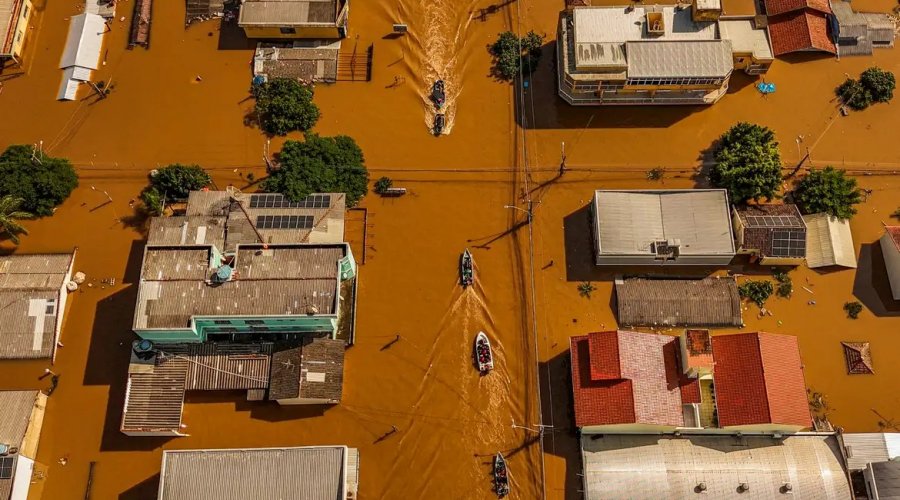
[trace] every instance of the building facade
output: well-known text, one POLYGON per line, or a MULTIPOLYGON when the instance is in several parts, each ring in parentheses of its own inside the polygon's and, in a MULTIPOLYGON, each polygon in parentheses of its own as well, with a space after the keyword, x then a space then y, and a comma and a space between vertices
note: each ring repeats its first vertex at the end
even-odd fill
POLYGON ((562 13, 560 19, 557 48, 559 95, 572 105, 711 104, 719 100, 727 91, 729 78, 735 68, 751 74, 764 74, 773 59, 766 31, 756 26, 752 17, 722 18, 716 2, 698 1, 688 9, 680 6, 658 6, 574 7, 562 13))
POLYGON ((20 64, 23 51, 29 23, 33 14, 33 6, 30 0, 0 0, 0 48, 0 63, 5 63, 8 59, 20 64))
POLYGON ((28 498, 30 488, 35 481, 32 476, 35 470, 37 453, 47 401, 47 395, 32 389, 31 391, 0 391, 0 499, 21 500, 28 498))
POLYGON ((248 38, 272 40, 312 39, 338 39, 347 37, 349 16, 349 0, 243 0, 237 22, 248 38))
POLYGON ((886 226, 885 233, 880 240, 880 244, 882 249, 884 260, 893 298, 895 300, 900 300, 900 226, 886 226))

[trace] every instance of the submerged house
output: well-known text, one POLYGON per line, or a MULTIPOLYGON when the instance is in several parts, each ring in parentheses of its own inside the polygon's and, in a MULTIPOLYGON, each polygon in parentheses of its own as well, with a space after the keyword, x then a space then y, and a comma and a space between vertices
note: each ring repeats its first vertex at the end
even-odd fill
POLYGON ((19 254, 0 256, 0 300, 4 304, 0 309, 0 359, 17 359, 54 358, 63 323, 68 292, 67 288, 71 281, 75 252, 65 254, 19 254))
POLYGON ((734 208, 734 230, 739 254, 749 255, 763 265, 800 265, 805 261, 807 248, 807 226, 796 205, 792 204, 765 204, 759 205, 738 206, 734 208))
POLYGON ((0 500, 18 500, 27 499, 35 470, 37 453, 47 400, 47 396, 36 390, 24 391, 0 391, 0 500))
POLYGON ((356 265, 349 245, 343 242, 344 194, 315 194, 294 203, 281 195, 201 191, 190 194, 184 216, 155 218, 151 222, 138 291, 133 328, 142 340, 133 344, 121 430, 128 435, 184 435, 181 418, 186 391, 247 391, 248 401, 276 401, 282 404, 336 404, 342 395, 344 348, 353 341, 356 285, 356 265))
POLYGON ((893 298, 895 300, 900 300, 900 226, 887 226, 885 229, 885 234, 881 237, 880 241, 887 273, 889 280, 893 298))
POLYGON ((732 231, 727 192, 721 189, 699 189, 695 190, 599 190, 595 192, 591 208, 593 217, 592 228, 595 251, 596 265, 727 265, 735 255, 735 246, 732 231))
POLYGON ((768 17, 768 29, 772 44, 773 52, 776 57, 795 52, 824 52, 832 54, 837 54, 837 48, 834 42, 834 34, 831 27, 833 14, 829 0, 764 0, 765 12, 768 17))
POLYGON ((857 268, 857 263, 849 220, 839 218, 823 213, 802 216, 807 228, 806 262, 808 267, 815 268, 838 266, 849 268, 857 268))
POLYGON ((582 434, 642 433, 719 434, 749 433, 775 435, 789 434, 808 429, 812 426, 798 344, 795 337, 761 332, 712 336, 705 330, 689 330, 679 337, 619 330, 594 333, 572 338, 570 348, 576 424, 582 434))
POLYGON ((349 14, 349 0, 242 0, 238 17, 238 24, 244 31, 248 38, 261 39, 339 39, 347 37, 349 14))
POLYGON ((879 13, 855 12, 852 7, 850 2, 845 0, 835 0, 830 3, 836 20, 838 29, 837 38, 837 50, 839 56, 860 55, 872 55, 874 48, 893 48, 895 27, 891 19, 887 14, 879 13))
POLYGON ((735 277, 716 277, 704 279, 644 279, 640 278, 616 279, 615 286, 618 324, 631 327, 638 326, 658 327, 669 326, 706 327, 743 327, 741 301, 735 277))
POLYGON ((218 500, 230 498, 249 500, 352 500, 358 498, 359 466, 358 449, 344 446, 312 446, 306 447, 238 449, 169 450, 163 452, 158 495, 159 500, 218 500))
POLYGON ((0 65, 5 64, 7 60, 11 60, 20 65, 29 23, 33 13, 33 6, 30 0, 0 0, 0 65))
POLYGON ((557 49, 559 94, 568 103, 574 105, 627 105, 642 104, 657 105, 678 104, 693 105, 714 103, 727 93, 729 77, 736 68, 750 74, 764 74, 774 59, 765 26, 757 26, 753 17, 722 17, 719 1, 697 0, 690 6, 648 6, 638 5, 607 7, 573 6, 560 15, 557 49))
POLYGON ((89 13, 82 13, 71 18, 66 43, 59 67, 63 70, 63 76, 57 99, 62 100, 75 100, 80 83, 91 81, 92 71, 99 69, 104 35, 109 29, 105 22, 104 18, 97 14, 89 13))

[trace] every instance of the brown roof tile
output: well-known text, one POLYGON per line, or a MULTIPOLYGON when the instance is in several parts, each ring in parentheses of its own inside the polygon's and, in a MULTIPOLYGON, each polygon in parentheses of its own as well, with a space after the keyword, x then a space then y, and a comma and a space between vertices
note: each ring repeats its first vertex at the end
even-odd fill
POLYGON ((658 325, 675 326, 743 326, 740 299, 735 278, 711 278, 699 280, 644 279, 634 278, 616 283, 616 293, 619 324, 631 326, 654 326, 658 325))
POLYGON ((774 55, 778 56, 793 52, 816 50, 836 54, 836 47, 828 33, 828 23, 826 14, 812 9, 806 9, 769 17, 768 26, 774 55))

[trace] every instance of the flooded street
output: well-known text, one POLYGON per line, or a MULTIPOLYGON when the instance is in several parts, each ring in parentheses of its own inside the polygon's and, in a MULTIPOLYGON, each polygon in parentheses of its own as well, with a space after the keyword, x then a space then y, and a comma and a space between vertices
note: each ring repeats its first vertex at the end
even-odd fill
MULTIPOLYGON (((20 252, 78 251, 75 267, 94 283, 72 296, 54 371, 62 378, 50 400, 37 460, 50 468, 40 486, 46 499, 83 498, 93 461, 92 498, 155 499, 162 449, 346 444, 360 449, 360 498, 490 498, 490 459, 499 450, 509 458, 513 498, 580 498, 579 458, 571 422, 567 354, 569 336, 616 327, 612 302, 613 274, 592 267, 585 208, 595 188, 691 187, 704 152, 724 129, 741 119, 774 127, 786 162, 794 162, 809 149, 814 165, 832 165, 881 174, 859 177, 862 186, 874 192, 851 223, 860 269, 821 273, 801 267, 792 272, 794 298, 769 300, 774 316, 758 319, 753 305, 745 311, 746 328, 798 335, 809 387, 826 394, 832 423, 849 431, 874 431, 900 417, 900 396, 893 390, 900 368, 890 357, 900 349, 900 311, 884 307, 885 276, 877 241, 900 197, 900 152, 893 136, 900 123, 896 102, 840 118, 833 97, 833 86, 873 64, 900 72, 900 49, 876 51, 875 56, 840 60, 806 55, 777 61, 766 77, 779 91, 763 99, 747 76, 735 75, 727 96, 710 108, 572 108, 555 97, 555 32, 561 3, 454 0, 354 3, 344 53, 374 48, 372 82, 317 86, 315 99, 322 111, 317 133, 351 135, 362 146, 373 180, 385 174, 410 193, 399 199, 365 198, 366 224, 360 212, 348 212, 347 236, 360 263, 357 344, 347 351, 343 402, 331 409, 287 407, 247 402, 241 392, 188 397, 184 418, 190 438, 128 438, 119 431, 143 238, 129 203, 144 186, 148 170, 173 162, 197 163, 210 170, 217 185, 244 187, 246 173, 262 176, 265 137, 243 121, 253 104, 248 98, 252 51, 231 25, 220 29, 218 20, 183 28, 183 2, 155 2, 150 49, 125 50, 133 3, 123 2, 106 38, 100 77, 114 86, 108 99, 98 100, 82 89, 79 102, 54 101, 62 73, 58 66, 68 23, 79 1, 36 2, 39 16, 28 38, 23 76, 4 72, 0 107, 10 119, 0 121, 0 145, 43 142, 44 152, 69 158, 78 166, 82 185, 53 217, 30 222, 20 252), (525 106, 515 106, 513 88, 492 78, 486 46, 515 24, 519 10, 523 28, 546 34, 544 55, 526 93, 525 106), (523 206, 524 166, 536 205, 533 227, 538 361, 532 331, 528 228, 522 212, 504 206, 523 206), (847 376, 839 341, 870 341, 876 375, 847 376), (481 378, 471 363, 472 339, 482 330, 494 341, 498 364, 492 374, 481 378), (434 109, 428 98, 433 80, 446 80, 448 124, 441 138, 429 135, 434 109), (471 248, 478 272, 477 286, 463 291, 456 283, 459 252, 471 248), (548 427, 542 457, 538 440, 537 376, 548 427), (858 320, 846 319, 842 304, 857 299, 867 307, 858 320), (669 170, 663 183, 646 181, 646 170, 661 165, 669 170), (586 300, 576 290, 581 281, 591 281, 598 289, 586 300), (408 23, 410 34, 391 39, 391 23, 408 23), (557 178, 562 141, 566 143, 568 172, 557 178)), ((46 388, 50 383, 38 380, 47 362, 0 362, 0 388, 46 388)), ((855 0, 854 8, 887 11, 894 5, 885 0, 855 0)), ((726 2, 729 13, 745 13, 749 2, 726 2)))

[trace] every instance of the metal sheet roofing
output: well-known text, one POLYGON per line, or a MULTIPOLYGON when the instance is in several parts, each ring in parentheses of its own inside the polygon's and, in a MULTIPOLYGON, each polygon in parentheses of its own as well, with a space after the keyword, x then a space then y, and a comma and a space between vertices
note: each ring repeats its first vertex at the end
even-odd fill
POLYGON ((238 20, 238 25, 266 25, 285 26, 311 24, 335 23, 337 12, 337 0, 249 0, 242 3, 238 20))
POLYGON ((893 461, 870 464, 871 474, 872 481, 877 492, 877 498, 881 500, 895 500, 900 499, 900 462, 893 461))
POLYGON ((0 391, 0 443, 16 447, 20 447, 24 438, 39 391, 33 390, 28 391, 0 391))
POLYGON ((253 449, 164 451, 158 500, 220 500, 230 498, 246 500, 342 500, 347 498, 348 450, 345 446, 317 447, 253 449))
POLYGON ((779 441, 763 436, 705 436, 687 435, 677 438, 643 435, 606 434, 600 439, 592 439, 590 435, 582 436, 581 443, 584 472, 584 500, 630 499, 731 498, 813 498, 823 500, 843 500, 853 497, 843 467, 838 443, 834 436, 806 435, 788 436, 779 441), (747 483, 749 490, 743 493, 736 491, 741 483, 747 483), (787 496, 782 489, 789 482, 793 490, 787 496), (703 482, 707 489, 699 494, 696 489, 703 482))
POLYGON ((712 340, 715 365, 714 374, 719 424, 722 427, 763 424, 776 424, 807 428, 812 426, 799 347, 795 336, 759 332, 714 336, 712 340))
POLYGON ((806 260, 808 267, 813 268, 832 266, 836 265, 851 268, 857 268, 857 263, 849 221, 822 213, 802 216, 807 227, 806 250, 806 260))
POLYGON ((653 243, 660 240, 677 239, 681 240, 680 255, 729 255, 735 252, 726 190, 707 190, 595 191, 595 215, 599 233, 599 254, 604 255, 653 255, 653 243))
POLYGON ((627 68, 628 78, 706 77, 710 78, 725 77, 729 75, 733 68, 732 49, 730 40, 709 40, 705 41, 643 41, 626 43, 627 68))
POLYGON ((84 13, 72 16, 69 27, 68 36, 59 67, 64 68, 75 66, 94 70, 98 69, 100 58, 103 38, 106 28, 103 18, 97 14, 84 13))
POLYGON ((707 327, 743 326, 738 288, 734 278, 722 277, 697 280, 648 279, 626 279, 616 283, 616 298, 619 324, 631 326, 684 326, 707 327))
POLYGON ((900 433, 843 433, 842 438, 847 458, 847 465, 850 470, 862 470, 869 462, 881 462, 891 460, 900 456, 900 433))

